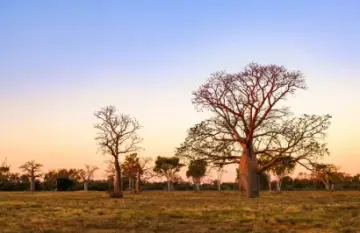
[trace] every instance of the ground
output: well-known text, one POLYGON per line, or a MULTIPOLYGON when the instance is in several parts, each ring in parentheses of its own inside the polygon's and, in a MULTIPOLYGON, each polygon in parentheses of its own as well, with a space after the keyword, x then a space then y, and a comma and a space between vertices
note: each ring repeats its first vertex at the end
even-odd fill
POLYGON ((144 192, 140 194, 125 194, 125 199, 110 199, 106 192, 40 192, 36 193, 20 192, 0 192, 0 232, 90 232, 95 233, 130 232, 193 232, 197 233, 208 232, 313 232, 360 232, 360 191, 339 191, 331 192, 319 191, 315 192, 305 191, 290 191, 279 194, 261 193, 261 197, 256 199, 250 199, 240 196, 238 192, 215 192, 205 191, 197 193, 193 192, 164 192, 144 192))

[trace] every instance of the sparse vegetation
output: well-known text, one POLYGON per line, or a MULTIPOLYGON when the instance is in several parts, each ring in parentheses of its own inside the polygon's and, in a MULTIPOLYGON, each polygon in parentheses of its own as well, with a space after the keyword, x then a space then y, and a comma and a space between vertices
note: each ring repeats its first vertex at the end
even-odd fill
POLYGON ((143 192, 139 194, 126 194, 123 199, 112 199, 104 192, 41 192, 37 193, 23 192, 2 192, 0 196, 0 232, 54 232, 165 232, 286 232, 360 232, 360 193, 356 191, 337 191, 333 192, 319 191, 305 191, 283 192, 279 194, 262 193, 260 199, 250 199, 240 196, 240 192, 218 192, 214 191, 192 192, 143 192))

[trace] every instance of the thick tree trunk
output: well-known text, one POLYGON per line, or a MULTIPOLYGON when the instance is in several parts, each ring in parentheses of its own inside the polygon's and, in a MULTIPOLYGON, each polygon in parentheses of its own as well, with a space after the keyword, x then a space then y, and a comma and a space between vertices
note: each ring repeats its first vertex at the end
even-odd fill
POLYGON ((140 173, 139 169, 137 169, 136 184, 136 191, 137 193, 140 192, 140 173))
POLYGON ((221 191, 221 183, 218 179, 217 183, 217 187, 218 191, 221 191))
POLYGON ((171 183, 169 178, 167 181, 168 192, 169 191, 171 191, 171 183))
POLYGON ((121 198, 123 197, 123 193, 122 191, 123 189, 121 179, 122 181, 121 174, 121 169, 117 157, 114 162, 115 166, 115 170, 114 185, 114 190, 113 197, 121 198))
POLYGON ((88 181, 86 180, 84 180, 84 191, 88 191, 88 181))
POLYGON ((257 160, 255 155, 254 154, 253 148, 251 143, 247 143, 249 144, 243 146, 242 149, 242 155, 240 161, 240 191, 241 191, 245 190, 247 197, 252 198, 259 197, 259 177, 257 169, 257 160))
POLYGON ((30 191, 34 192, 35 190, 35 177, 32 176, 30 179, 30 191))

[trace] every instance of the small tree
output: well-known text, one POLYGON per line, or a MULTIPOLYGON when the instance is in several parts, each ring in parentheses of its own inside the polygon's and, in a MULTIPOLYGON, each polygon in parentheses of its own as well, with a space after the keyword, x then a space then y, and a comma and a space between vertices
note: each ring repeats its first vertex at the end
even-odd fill
MULTIPOLYGON (((283 160, 282 163, 278 164, 274 167, 271 169, 272 173, 276 176, 277 180, 276 182, 277 186, 277 191, 280 192, 281 190, 282 181, 284 177, 289 175, 294 171, 296 163, 290 161, 283 160)), ((270 185, 271 187, 271 184, 270 185)))
POLYGON ((137 135, 138 131, 141 127, 137 120, 127 115, 122 114, 118 115, 115 106, 108 106, 98 111, 94 114, 96 118, 101 122, 95 125, 95 129, 97 129, 97 137, 95 138, 98 143, 100 149, 104 154, 108 154, 112 156, 115 170, 114 184, 114 188, 112 196, 122 198, 123 196, 123 192, 121 173, 121 167, 119 161, 119 156, 137 151, 142 140, 143 139, 137 135))
POLYGON ((88 186, 91 179, 93 178, 95 171, 99 169, 98 167, 89 165, 85 165, 85 169, 81 169, 79 172, 79 174, 81 177, 84 183, 84 191, 88 191, 88 186))
POLYGON ((333 190, 333 181, 334 177, 337 173, 339 171, 339 167, 336 166, 332 164, 314 164, 313 167, 314 167, 313 174, 319 180, 323 183, 327 191, 328 190, 333 190))
POLYGON ((41 176, 40 171, 43 166, 42 164, 38 163, 37 163, 33 160, 27 162, 21 166, 19 168, 29 177, 30 183, 30 191, 35 191, 35 182, 36 178, 41 176))
POLYGON ((135 179, 139 172, 140 173, 141 173, 140 169, 139 158, 137 157, 137 153, 133 153, 126 156, 124 161, 121 167, 122 167, 123 175, 128 177, 129 183, 129 190, 133 190, 134 188, 135 179))
POLYGON ((184 166, 184 165, 180 163, 179 158, 175 157, 166 157, 158 156, 155 162, 155 166, 153 170, 155 172, 160 175, 165 177, 167 180, 168 187, 168 191, 172 190, 171 189, 171 183, 174 178, 176 173, 180 171, 180 168, 184 166))
POLYGON ((2 163, 0 167, 0 187, 1 187, 7 182, 10 175, 10 168, 8 164, 7 166, 6 160, 6 158, 2 163))
POLYGON ((140 180, 142 176, 143 176, 144 179, 144 176, 146 177, 145 179, 150 179, 153 175, 149 172, 151 168, 149 165, 149 163, 153 160, 149 157, 145 157, 147 158, 140 158, 139 162, 139 166, 137 167, 136 182, 136 187, 135 192, 140 192, 140 180))
POLYGON ((353 175, 353 181, 356 185, 357 184, 359 190, 360 188, 360 172, 358 175, 357 173, 354 177, 353 175))
POLYGON ((200 190, 200 186, 201 180, 205 175, 207 167, 207 165, 206 161, 202 159, 197 159, 199 160, 192 160, 189 165, 188 168, 188 172, 187 170, 186 175, 187 177, 191 177, 196 188, 196 192, 200 190))

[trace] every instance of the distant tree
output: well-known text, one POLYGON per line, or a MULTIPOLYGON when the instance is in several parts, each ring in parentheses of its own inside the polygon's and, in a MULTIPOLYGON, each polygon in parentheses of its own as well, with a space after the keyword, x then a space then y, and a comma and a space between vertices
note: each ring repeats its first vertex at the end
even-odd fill
POLYGON ((123 175, 128 177, 129 183, 129 190, 134 190, 135 183, 135 179, 137 179, 137 175, 140 175, 141 171, 140 170, 140 165, 139 161, 140 161, 137 155, 137 153, 132 153, 128 155, 127 154, 124 161, 122 165, 121 166, 123 175))
POLYGON ((354 177, 353 175, 353 181, 357 186, 359 190, 360 188, 360 172, 358 175, 357 173, 354 177))
POLYGON ((9 178, 10 172, 10 166, 6 164, 6 159, 5 159, 0 166, 0 188, 6 184, 4 183, 7 183, 9 178))
POLYGON ((313 175, 325 185, 326 190, 333 190, 334 188, 334 178, 339 170, 339 167, 336 166, 332 164, 314 164, 313 167, 314 167, 313 171, 313 175))
POLYGON ((95 171, 99 169, 97 166, 85 165, 85 169, 81 169, 79 172, 79 174, 81 177, 83 181, 84 185, 84 191, 88 191, 88 186, 91 179, 93 178, 95 171))
POLYGON ((71 168, 73 169, 63 169, 51 170, 44 174, 44 179, 43 184, 44 182, 45 189, 50 190, 57 190, 57 184, 58 178, 65 178, 71 180, 74 185, 78 184, 82 181, 81 180, 80 170, 71 168))
POLYGON ((226 172, 226 171, 222 165, 221 165, 219 166, 218 166, 216 170, 217 178, 216 180, 217 188, 218 191, 221 191, 222 178, 223 176, 226 172))
POLYGON ((101 122, 95 125, 95 127, 98 130, 96 140, 98 142, 99 148, 103 154, 108 154, 112 156, 115 170, 114 184, 114 188, 112 196, 121 198, 123 197, 122 176, 121 167, 119 161, 119 156, 137 151, 142 140, 138 135, 138 131, 141 127, 135 118, 133 118, 128 115, 122 114, 118 115, 115 106, 108 106, 98 111, 94 114, 96 118, 101 122))
POLYGON ((197 159, 199 160, 192 160, 189 165, 186 174, 187 177, 191 177, 196 188, 196 192, 200 190, 200 186, 201 180, 205 175, 207 167, 207 163, 206 161, 202 159, 197 159))
POLYGON ((42 174, 39 173, 43 165, 39 163, 37 163, 33 160, 27 162, 21 166, 19 168, 29 177, 30 181, 30 191, 35 191, 35 182, 36 178, 41 176, 42 174))
POLYGON ((150 179, 154 176, 153 175, 150 171, 151 167, 149 166, 151 161, 152 161, 152 158, 148 157, 141 157, 139 160, 139 165, 137 169, 136 180, 136 185, 135 192, 140 192, 140 183, 141 177, 146 180, 150 179))
POLYGON ((74 189, 75 184, 74 180, 71 179, 67 177, 58 177, 56 180, 56 190, 59 191, 70 191, 74 189))
POLYGON ((290 175, 295 169, 296 163, 292 162, 290 158, 288 161, 284 160, 283 161, 282 163, 276 165, 275 167, 271 168, 272 173, 274 174, 277 179, 276 186, 278 192, 282 191, 281 190, 282 181, 284 177, 290 175))
POLYGON ((175 157, 166 157, 158 156, 155 162, 155 166, 153 170, 156 173, 160 175, 165 177, 167 179, 168 191, 172 190, 171 189, 171 183, 175 177, 176 173, 180 171, 180 168, 184 166, 184 165, 180 163, 179 158, 175 157))

